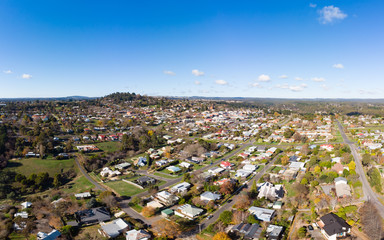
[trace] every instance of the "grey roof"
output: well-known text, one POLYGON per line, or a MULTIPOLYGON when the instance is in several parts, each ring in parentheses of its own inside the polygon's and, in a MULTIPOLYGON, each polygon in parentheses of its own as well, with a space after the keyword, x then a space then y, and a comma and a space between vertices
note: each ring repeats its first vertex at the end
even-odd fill
POLYGON ((251 239, 260 238, 260 236, 262 232, 262 228, 257 224, 249 224, 241 223, 237 225, 235 225, 232 229, 232 231, 237 231, 243 234, 246 239, 251 239))
POLYGON ((80 223, 87 224, 107 221, 111 219, 109 212, 103 207, 97 207, 99 208, 95 208, 79 211, 75 213, 80 223))
POLYGON ((125 221, 120 218, 118 218, 109 223, 104 224, 106 225, 101 225, 101 227, 105 233, 109 236, 113 238, 118 236, 124 230, 129 226, 125 221))
POLYGON ((328 235, 331 236, 335 234, 343 233, 348 232, 348 229, 350 229, 350 225, 347 223, 341 218, 333 213, 328 213, 330 214, 325 215, 319 219, 324 223, 324 227, 323 228, 328 235))

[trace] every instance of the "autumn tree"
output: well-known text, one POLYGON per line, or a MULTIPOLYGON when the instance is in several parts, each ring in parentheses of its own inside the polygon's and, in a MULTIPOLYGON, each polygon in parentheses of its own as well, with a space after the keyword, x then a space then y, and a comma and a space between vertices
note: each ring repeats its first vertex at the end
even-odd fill
POLYGON ((216 234, 215 235, 213 238, 213 240, 231 240, 231 238, 224 232, 220 232, 216 234))
POLYGON ((240 195, 237 199, 235 204, 238 209, 243 210, 247 209, 250 206, 251 202, 250 197, 249 199, 248 195, 240 195))
POLYGON ((154 215, 156 211, 155 212, 155 208, 147 206, 143 208, 141 213, 143 213, 141 214, 145 217, 150 217, 154 215))
POLYGON ((164 220, 166 219, 161 219, 153 224, 153 229, 157 236, 161 237, 174 238, 178 236, 181 232, 180 228, 178 224, 172 221, 164 220))
POLYGON ((225 182, 225 183, 221 185, 220 190, 219 190, 221 194, 226 195, 232 194, 235 188, 235 183, 232 182, 232 181, 229 181, 225 182))
POLYGON ((231 223, 233 215, 234 214, 230 211, 225 211, 221 213, 219 217, 219 220, 222 222, 227 225, 231 223))
POLYGON ((289 162, 289 157, 286 155, 282 157, 281 160, 281 164, 283 165, 287 165, 289 162))

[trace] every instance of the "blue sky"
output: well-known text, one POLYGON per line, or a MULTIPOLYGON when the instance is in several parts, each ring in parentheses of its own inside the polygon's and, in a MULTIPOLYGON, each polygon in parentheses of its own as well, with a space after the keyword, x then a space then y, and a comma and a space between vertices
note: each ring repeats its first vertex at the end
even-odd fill
POLYGON ((376 0, 356 1, 300 0, 292 1, 281 0, 225 1, 77 1, 1 0, 0 8, 0 97, 44 97, 77 95, 88 96, 101 96, 114 92, 133 92, 150 95, 175 96, 263 97, 312 98, 384 98, 384 1, 376 0))

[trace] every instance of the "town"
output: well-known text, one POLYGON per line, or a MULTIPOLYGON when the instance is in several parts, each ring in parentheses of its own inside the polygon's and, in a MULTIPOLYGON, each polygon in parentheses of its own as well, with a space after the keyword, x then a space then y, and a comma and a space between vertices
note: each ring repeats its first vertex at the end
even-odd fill
POLYGON ((337 239, 380 239, 384 231, 381 224, 384 214, 382 180, 384 176, 384 118, 376 114, 384 107, 380 104, 364 112, 348 112, 348 103, 337 103, 329 110, 329 104, 315 102, 308 107, 297 102, 272 104, 260 102, 195 99, 178 99, 142 96, 134 93, 115 93, 101 98, 74 100, 4 101, 0 106, 0 239, 122 239, 133 240, 156 239, 337 239))

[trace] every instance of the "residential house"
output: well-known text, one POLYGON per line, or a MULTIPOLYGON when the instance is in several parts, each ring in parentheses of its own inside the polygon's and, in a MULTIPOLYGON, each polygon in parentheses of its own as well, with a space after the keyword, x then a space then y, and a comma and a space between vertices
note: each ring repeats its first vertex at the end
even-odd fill
POLYGON ((337 177, 339 178, 335 178, 334 183, 335 181, 336 194, 338 198, 342 198, 351 197, 351 189, 349 185, 347 183, 347 179, 343 177, 337 177))
POLYGON ((200 215, 205 210, 196 207, 189 204, 185 204, 177 208, 176 212, 175 210, 175 215, 182 217, 187 218, 191 220, 200 215))
POLYGON ((258 166, 257 165, 247 164, 243 166, 243 170, 249 171, 253 171, 252 172, 256 170, 258 166))
POLYGON ((161 211, 161 215, 164 217, 169 217, 173 215, 174 215, 174 211, 173 210, 168 208, 169 209, 165 209, 161 211))
POLYGON ((163 204, 158 201, 154 200, 149 202, 145 205, 148 207, 154 208, 155 209, 159 208, 159 209, 163 207, 164 207, 163 204))
POLYGON ((268 209, 257 207, 251 206, 248 211, 252 214, 259 220, 267 222, 270 222, 275 215, 275 210, 268 209))
POLYGON ((334 150, 334 146, 330 144, 322 144, 320 147, 320 149, 323 149, 329 151, 333 151, 334 150))
POLYGON ((121 171, 124 169, 129 168, 127 167, 131 166, 131 164, 127 162, 123 162, 123 163, 118 164, 114 166, 116 168, 114 169, 119 169, 121 171))
POLYGON ((81 193, 75 194, 76 199, 84 199, 92 197, 91 196, 90 192, 85 192, 81 193))
POLYGON ((233 164, 227 161, 223 161, 220 163, 220 167, 226 169, 232 169, 230 168, 234 165, 233 164))
POLYGON ((351 232, 351 227, 346 221, 335 214, 333 213, 329 213, 320 218, 320 221, 317 223, 321 229, 322 234, 329 240, 335 240, 339 237, 344 237, 349 233, 351 232))
POLYGON ((244 178, 248 177, 252 172, 252 171, 241 169, 237 170, 237 171, 235 175, 235 177, 239 177, 244 178))
POLYGON ((231 232, 237 232, 243 235, 244 239, 248 240, 259 239, 261 236, 262 231, 262 227, 259 227, 261 226, 257 224, 253 224, 239 223, 241 224, 234 225, 231 230, 231 232))
POLYGON ((26 211, 22 211, 24 212, 19 212, 14 214, 14 218, 19 217, 24 218, 24 219, 28 218, 29 215, 28 214, 26 211))
POLYGON ((186 193, 191 186, 191 184, 187 182, 183 182, 183 183, 178 184, 172 187, 171 190, 172 193, 186 193))
POLYGON ((162 192, 158 192, 155 196, 155 199, 166 206, 170 206, 176 203, 179 199, 180 198, 166 191, 160 191, 162 192))
POLYGON ((200 200, 205 201, 215 201, 220 199, 221 197, 221 195, 220 194, 216 194, 208 191, 203 193, 200 196, 200 200))
POLYGON ((297 175, 299 170, 295 168, 291 168, 293 169, 288 169, 283 172, 282 176, 284 180, 290 181, 295 179, 297 175))
POLYGON ((182 170, 178 167, 174 166, 170 166, 166 168, 167 170, 173 173, 176 173, 181 171, 182 170))
POLYGON ((212 168, 207 171, 213 175, 217 175, 225 171, 225 169, 220 167, 214 167, 212 168))
POLYGON ((151 239, 151 235, 147 232, 146 231, 141 229, 139 230, 134 229, 127 232, 126 233, 126 240, 147 240, 151 239))
POLYGON ((333 165, 332 170, 336 171, 338 174, 342 174, 344 170, 344 166, 340 163, 337 163, 333 165))
POLYGON ((283 198, 284 194, 284 190, 282 185, 272 185, 274 184, 267 182, 265 182, 261 184, 258 184, 258 189, 259 195, 258 193, 258 198, 263 198, 263 197, 267 199, 274 200, 283 198))
POLYGON ((147 165, 147 158, 145 157, 139 157, 139 158, 137 162, 137 166, 138 166, 142 167, 147 165))
POLYGON ((22 203, 21 202, 22 209, 24 209, 28 208, 32 206, 32 203, 27 201, 22 203))
MULTIPOLYGON (((88 209, 76 212, 75 215, 78 224, 81 225, 86 225, 93 224, 101 222, 109 221, 111 218, 110 213, 103 207, 98 207, 96 208, 88 209)), ((72 224, 77 225, 72 222, 71 221, 72 224)), ((68 223, 68 225, 72 225, 70 224, 68 223)))
POLYGON ((164 166, 169 163, 167 162, 169 161, 164 160, 160 160, 155 162, 156 165, 162 167, 160 166, 164 166))
POLYGON ((119 218, 107 223, 103 223, 105 222, 100 223, 101 227, 101 231, 99 231, 104 237, 113 238, 117 237, 119 235, 124 231, 130 228, 129 227, 129 226, 123 219, 119 218))
POLYGON ((284 227, 282 226, 272 225, 272 224, 268 226, 266 232, 266 238, 269 240, 277 240, 281 239, 284 231, 284 227))
POLYGON ((111 176, 121 175, 121 172, 117 170, 114 171, 112 170, 108 167, 104 167, 100 173, 101 176, 104 177, 113 177, 111 176))
POLYGON ((156 181, 156 180, 150 177, 147 176, 143 176, 141 177, 136 180, 138 184, 142 186, 146 186, 154 184, 156 181))
POLYGON ((53 229, 55 230, 53 230, 49 233, 48 234, 43 232, 38 232, 37 235, 37 240, 54 240, 61 236, 61 233, 57 230, 53 229))
POLYGON ((185 168, 189 169, 192 165, 192 164, 185 162, 183 162, 179 164, 179 166, 185 168))

